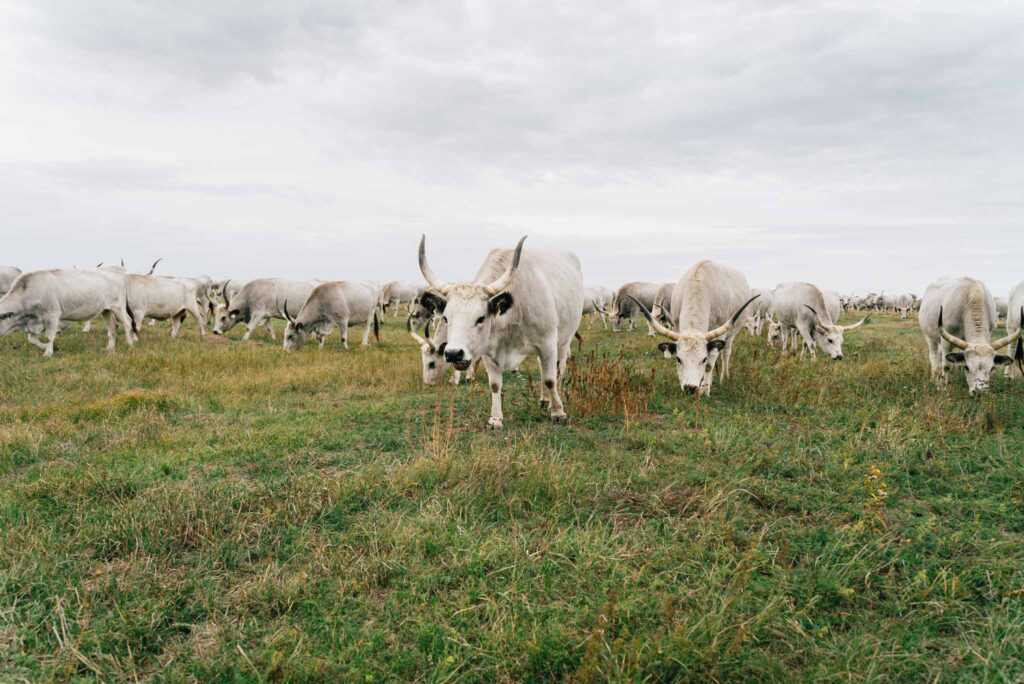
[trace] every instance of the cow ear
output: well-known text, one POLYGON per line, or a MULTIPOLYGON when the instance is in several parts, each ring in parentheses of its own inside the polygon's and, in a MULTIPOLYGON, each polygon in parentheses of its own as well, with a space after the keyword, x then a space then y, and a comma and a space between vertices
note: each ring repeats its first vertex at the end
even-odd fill
POLYGON ((438 345, 435 353, 439 356, 443 355, 447 345, 446 341, 438 345))
POLYGON ((294 324, 294 329, 297 331, 302 331, 304 327, 303 323, 299 322, 294 324))
POLYGON ((961 352, 954 352, 946 354, 946 360, 953 364, 963 364, 965 361, 965 355, 961 352))
POLYGON ((238 309, 234 309, 229 312, 229 314, 232 318, 236 318, 240 316, 240 310, 238 309))
POLYGON ((994 356, 994 361, 996 365, 1007 365, 1011 364, 1013 360, 1011 357, 1002 354, 998 354, 994 356))
POLYGON ((707 347, 708 351, 715 350, 721 351, 725 346, 725 342, 720 339, 716 339, 708 342, 707 347))
POLYGON ((658 350, 664 354, 671 355, 675 355, 677 348, 676 343, 670 342, 663 342, 658 345, 658 350))
POLYGON ((493 316, 496 315, 502 315, 510 309, 513 303, 513 299, 510 293, 506 292, 503 292, 491 298, 488 302, 488 314, 493 316))
POLYGON ((424 308, 433 313, 443 313, 445 309, 446 301, 443 297, 431 292, 425 292, 420 298, 420 303, 424 308))

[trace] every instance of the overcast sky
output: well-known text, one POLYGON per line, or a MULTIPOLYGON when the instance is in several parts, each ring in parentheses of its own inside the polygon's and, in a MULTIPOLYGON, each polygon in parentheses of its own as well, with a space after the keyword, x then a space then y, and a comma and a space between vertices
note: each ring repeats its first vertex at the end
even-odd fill
POLYGON ((243 278, 269 276, 422 280, 416 266, 416 241, 425 231, 433 267, 447 280, 468 279, 490 247, 511 245, 528 233, 527 247, 571 249, 582 258, 586 282, 616 286, 630 279, 675 280, 693 261, 709 257, 741 269, 754 287, 797 278, 840 290, 922 291, 937 275, 975 275, 1001 295, 1024 275, 1024 2, 848 1, 502 3, 255 1, 34 0, 0 4, 0 261, 29 269, 124 260, 137 270, 164 256, 163 272, 243 278))

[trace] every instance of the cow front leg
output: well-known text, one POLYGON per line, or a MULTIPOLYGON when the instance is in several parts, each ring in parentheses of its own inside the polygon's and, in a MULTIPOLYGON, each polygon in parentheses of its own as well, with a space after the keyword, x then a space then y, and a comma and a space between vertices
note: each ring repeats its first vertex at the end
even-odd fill
MULTIPOLYGON (((191 307, 188 311, 197 321, 199 328, 199 334, 201 338, 205 337, 206 327, 205 308, 201 308, 198 303, 193 307, 191 307)), ((184 313, 182 319, 184 322, 184 313)))
POLYGON ((542 383, 550 399, 551 410, 550 415, 553 423, 563 425, 567 423, 567 416, 558 391, 559 367, 559 354, 553 349, 542 350, 539 356, 542 383))
POLYGON ((264 326, 267 330, 272 340, 276 342, 276 334, 274 328, 272 319, 266 317, 264 324, 264 326))
POLYGON ((26 333, 27 338, 30 343, 34 346, 40 349, 45 351, 47 349, 47 345, 34 334, 32 333, 26 333))
POLYGON ((488 421, 488 427, 491 429, 503 429, 502 395, 503 375, 501 369, 492 361, 485 359, 484 362, 488 377, 491 394, 491 414, 488 421))
POLYGON ((269 320, 265 321, 262 321, 256 318, 252 318, 246 324, 246 332, 242 335, 241 341, 248 341, 256 328, 265 323, 269 323, 269 320))

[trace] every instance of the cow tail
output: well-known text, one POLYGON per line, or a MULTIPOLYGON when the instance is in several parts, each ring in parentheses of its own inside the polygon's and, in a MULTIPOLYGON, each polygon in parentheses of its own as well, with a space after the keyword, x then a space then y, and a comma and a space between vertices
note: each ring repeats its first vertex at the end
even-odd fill
POLYGON ((379 321, 376 308, 374 308, 373 316, 374 332, 375 338, 378 343, 380 342, 379 327, 379 321))
POLYGON ((129 294, 127 284, 126 286, 125 295, 126 293, 125 306, 126 312, 130 321, 130 331, 137 335, 139 332, 138 324, 135 319, 133 311, 131 309, 129 302, 129 294))

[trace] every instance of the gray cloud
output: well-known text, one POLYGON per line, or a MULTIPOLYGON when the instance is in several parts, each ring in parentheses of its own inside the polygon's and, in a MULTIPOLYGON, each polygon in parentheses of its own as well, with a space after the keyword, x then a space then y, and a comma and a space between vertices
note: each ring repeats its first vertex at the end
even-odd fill
POLYGON ((536 3, 497 7, 491 3, 149 2, 42 0, 0 12, 0 69, 0 169, 7 181, 0 191, 0 231, 16 237, 11 258, 36 265, 71 261, 68 250, 52 252, 56 236, 76 234, 66 245, 114 241, 145 260, 154 249, 176 249, 181 269, 248 274, 365 271, 368 253, 400 277, 415 277, 414 240, 425 229, 447 247, 437 261, 452 269, 484 254, 487 240, 507 241, 526 231, 534 243, 576 248, 595 278, 608 283, 653 271, 663 280, 705 255, 736 263, 762 284, 805 276, 847 289, 864 283, 921 290, 934 275, 974 271, 1002 289, 1022 276, 1008 254, 1020 254, 1024 139, 1024 54, 1017 45, 1024 22, 1024 6, 1000 3, 809 1, 685 3, 536 3), (220 249, 245 256, 219 262, 220 249))

